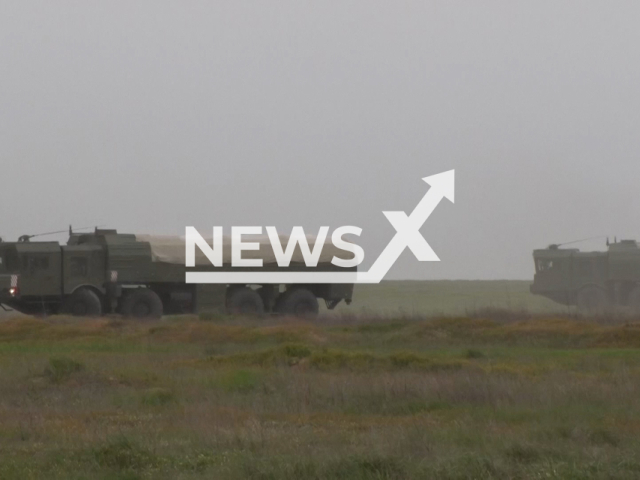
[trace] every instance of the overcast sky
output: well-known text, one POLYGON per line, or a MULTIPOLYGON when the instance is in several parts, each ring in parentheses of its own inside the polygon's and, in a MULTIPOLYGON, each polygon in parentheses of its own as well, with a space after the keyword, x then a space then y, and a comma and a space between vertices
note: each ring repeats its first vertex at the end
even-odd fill
MULTIPOLYGON (((442 261, 420 264, 407 250, 387 278, 526 279, 533 277, 532 250, 553 243, 595 236, 640 237, 640 3, 636 1, 344 1, 112 1, 0 1, 0 235, 11 240, 21 234, 100 224, 131 233, 183 234, 185 226, 194 225, 206 233, 215 225, 275 225, 281 228, 356 225, 363 229, 361 242, 370 265, 395 232, 381 212, 385 210, 412 210, 429 187, 420 178, 456 168, 456 205, 444 201, 421 230, 442 261)), ((603 238, 582 247, 605 247, 603 238)))

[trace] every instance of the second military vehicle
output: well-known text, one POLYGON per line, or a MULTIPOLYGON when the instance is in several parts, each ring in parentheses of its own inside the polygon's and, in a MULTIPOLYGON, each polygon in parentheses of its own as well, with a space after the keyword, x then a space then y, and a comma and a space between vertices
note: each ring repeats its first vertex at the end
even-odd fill
MULTIPOLYGON (((319 310, 318 299, 324 300, 329 309, 333 309, 342 301, 352 303, 353 284, 281 285, 239 285, 185 284, 184 240, 179 237, 172 237, 120 234, 115 230, 96 229, 94 233, 80 234, 71 232, 67 245, 61 245, 57 242, 31 242, 29 236, 22 236, 18 242, 0 242, 0 304, 29 315, 48 315, 62 313, 81 316, 98 316, 104 314, 117 313, 132 317, 159 317, 165 314, 212 312, 227 312, 245 314, 277 313, 287 315, 316 315, 319 310)), ((335 250, 331 244, 326 244, 316 271, 346 270, 330 263, 335 250)), ((264 269, 279 270, 272 255, 266 249, 268 244, 261 244, 260 250, 252 253, 265 256, 264 269)), ((288 269, 299 271, 307 269, 296 252, 288 269)), ((192 270, 206 271, 212 269, 211 263, 201 262, 192 270)))
POLYGON ((592 313, 603 313, 615 306, 630 307, 635 313, 640 313, 640 248, 635 240, 624 240, 608 244, 608 252, 582 252, 577 249, 565 249, 553 244, 545 249, 535 250, 533 254, 536 272, 530 289, 532 293, 544 296, 564 305, 576 305, 580 311, 592 313))

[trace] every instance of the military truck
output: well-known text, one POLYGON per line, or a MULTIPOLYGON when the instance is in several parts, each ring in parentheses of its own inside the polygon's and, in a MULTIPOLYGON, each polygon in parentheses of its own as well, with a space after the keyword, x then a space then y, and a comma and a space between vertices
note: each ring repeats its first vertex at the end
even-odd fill
POLYGON ((582 252, 577 249, 561 248, 557 245, 552 245, 545 249, 535 250, 533 254, 536 273, 530 289, 532 293, 544 296, 563 305, 576 306, 583 312, 596 313, 605 312, 616 306, 627 307, 640 314, 640 250, 635 240, 623 240, 612 243, 607 242, 608 251, 600 252, 582 252))
MULTIPOLYGON (((66 314, 80 316, 99 316, 105 314, 121 314, 128 317, 145 318, 156 318, 166 314, 221 312, 259 315, 265 313, 292 315, 316 315, 319 310, 319 299, 324 300, 329 309, 333 309, 342 301, 351 304, 353 292, 353 284, 283 285, 241 285, 185 284, 184 240, 179 237, 167 237, 121 234, 114 230, 96 228, 94 232, 83 234, 71 232, 67 245, 44 241, 30 241, 30 237, 24 236, 16 242, 0 242, 0 305, 31 315, 66 314)), ((316 269, 321 271, 346 270, 330 263, 333 251, 327 247, 316 269)), ((300 271, 308 269, 295 255, 288 269, 300 271)), ((211 271, 214 267, 202 261, 189 271, 211 271)), ((265 260, 263 268, 282 271, 274 261, 265 260)), ((265 253, 270 246, 265 242, 255 254, 265 253)))

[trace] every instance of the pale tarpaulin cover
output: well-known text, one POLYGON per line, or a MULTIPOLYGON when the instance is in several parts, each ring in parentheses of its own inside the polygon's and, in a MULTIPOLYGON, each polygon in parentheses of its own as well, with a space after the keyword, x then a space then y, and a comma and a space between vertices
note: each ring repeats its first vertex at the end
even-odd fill
MULTIPOLYGON (((185 265, 185 236, 136 235, 136 241, 149 243, 151 249, 152 261, 159 262, 185 265)), ((268 236, 264 235, 243 235, 243 243, 259 243, 260 250, 242 250, 242 259, 262 259, 264 264, 277 264, 276 258, 268 236)), ((324 245, 318 263, 330 263, 334 256, 344 259, 352 259, 352 254, 334 246, 328 238, 324 245)), ((231 264, 232 253, 230 236, 223 236, 223 264, 231 264)), ((211 263, 197 245, 195 251, 196 265, 211 266, 211 263)), ((293 263, 304 263, 304 259, 297 243, 291 261, 293 263)), ((283 251, 285 251, 289 241, 289 235, 279 235, 280 241, 283 251)), ((315 236, 307 236, 309 247, 314 252, 315 236)), ((205 238, 208 244, 213 246, 213 238, 205 238)))

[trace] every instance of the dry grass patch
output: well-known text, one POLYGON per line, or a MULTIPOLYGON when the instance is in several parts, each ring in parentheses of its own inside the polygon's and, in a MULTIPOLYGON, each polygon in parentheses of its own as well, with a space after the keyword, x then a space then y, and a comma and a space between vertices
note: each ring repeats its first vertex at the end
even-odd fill
POLYGON ((203 320, 191 317, 139 323, 118 319, 13 319, 0 323, 0 423, 0 478, 102 479, 289 478, 333 479, 468 478, 637 478, 640 470, 635 453, 640 450, 640 351, 636 349, 640 327, 636 323, 620 324, 558 316, 520 318, 485 311, 472 318, 352 317, 345 325, 336 317, 326 323, 271 319, 203 320))

